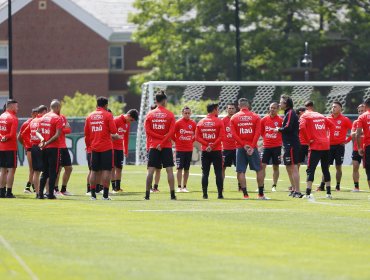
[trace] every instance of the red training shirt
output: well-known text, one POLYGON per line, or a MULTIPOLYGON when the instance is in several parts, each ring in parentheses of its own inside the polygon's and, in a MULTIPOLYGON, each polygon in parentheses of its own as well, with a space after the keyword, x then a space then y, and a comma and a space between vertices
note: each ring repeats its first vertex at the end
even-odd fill
MULTIPOLYGON (((358 120, 355 120, 352 125, 352 129, 351 132, 356 132, 358 127, 358 120)), ((358 151, 358 148, 357 141, 358 140, 354 139, 353 144, 353 151, 358 151)), ((363 146, 364 142, 364 135, 362 135, 361 138, 361 146, 363 146)))
MULTIPOLYGON (((60 116, 55 113, 51 111, 50 111, 43 116, 39 122, 38 132, 41 134, 44 139, 44 142, 46 142, 54 136, 58 129, 62 130, 63 129, 62 120, 60 116)), ((56 140, 50 143, 46 146, 45 145, 44 149, 51 148, 59 148, 60 146, 60 135, 56 140)))
POLYGON ((363 138, 364 136, 363 144, 364 142, 364 147, 366 147, 370 145, 370 110, 368 110, 360 116, 358 118, 357 128, 362 128, 363 132, 363 138))
POLYGON ((123 150, 125 155, 127 156, 128 154, 129 135, 130 131, 130 124, 125 118, 125 114, 124 116, 123 114, 119 116, 114 118, 114 121, 117 129, 117 133, 121 138, 122 139, 113 140, 113 149, 118 150, 123 150))
POLYGON ((174 114, 162 106, 158 106, 157 108, 149 112, 145 120, 145 129, 147 137, 147 149, 156 148, 159 144, 161 148, 172 148, 171 138, 172 138, 174 133, 175 127, 175 119, 174 114))
POLYGON ((261 135, 263 139, 263 144, 264 148, 268 148, 281 147, 282 145, 282 134, 279 132, 274 132, 274 129, 282 126, 283 119, 279 116, 277 115, 273 117, 272 118, 269 114, 261 119, 261 135))
POLYGON ((347 132, 349 130, 351 130, 352 126, 350 119, 341 114, 339 114, 339 116, 335 118, 333 115, 331 115, 327 117, 334 125, 330 130, 330 145, 334 145, 345 144, 351 141, 352 137, 350 136, 346 138, 347 132))
POLYGON ((63 114, 60 114, 61 119, 62 123, 62 127, 61 134, 59 138, 60 147, 58 148, 67 148, 66 141, 66 134, 70 134, 71 132, 71 127, 66 127, 66 126, 68 122, 66 118, 63 114))
POLYGON ((4 142, 0 142, 0 151, 16 151, 17 149, 17 137, 18 119, 14 111, 8 110, 5 111, 5 112, 0 115, 0 132, 2 137, 6 137, 8 139, 4 142))
POLYGON ((247 108, 242 108, 239 112, 232 116, 231 121, 231 126, 232 134, 236 141, 236 148, 243 148, 246 144, 253 148, 257 148, 257 142, 261 134, 261 121, 260 117, 256 114, 248 110, 247 108))
POLYGON ((202 151, 205 151, 208 146, 211 146, 212 151, 221 151, 222 149, 221 142, 224 137, 224 126, 222 121, 218 117, 213 114, 208 114, 207 116, 198 122, 196 130, 196 141, 202 145, 202 151))
POLYGON ((29 124, 24 130, 21 135, 21 136, 23 139, 29 136, 26 135, 29 135, 30 139, 30 144, 32 148, 33 145, 37 145, 40 143, 40 139, 36 136, 36 132, 38 129, 40 120, 41 120, 42 115, 38 114, 35 118, 31 120, 29 124))
POLYGON ((181 151, 188 152, 193 151, 193 143, 195 140, 195 138, 196 122, 190 119, 180 118, 175 124, 174 139, 175 143, 176 151, 181 151))
POLYGON ((224 136, 224 138, 222 142, 223 148, 223 150, 235 150, 236 148, 236 143, 234 138, 231 132, 231 128, 230 123, 231 118, 230 116, 226 116, 222 119, 224 126, 225 131, 224 136))
POLYGON ((91 151, 98 152, 102 152, 112 150, 113 146, 112 143, 111 134, 117 134, 117 129, 112 114, 103 108, 99 107, 89 115, 86 120, 84 129, 85 137, 85 141, 86 147, 90 147, 91 151))
POLYGON ((306 143, 308 143, 310 150, 330 150, 330 143, 329 136, 330 130, 334 128, 334 126, 330 120, 321 114, 317 112, 310 111, 306 111, 302 116, 301 114, 299 128, 306 143))
POLYGON ((31 148, 32 146, 30 140, 30 133, 23 134, 23 133, 27 128, 32 120, 32 118, 29 118, 23 123, 20 129, 19 134, 22 140, 24 148, 27 149, 31 148))

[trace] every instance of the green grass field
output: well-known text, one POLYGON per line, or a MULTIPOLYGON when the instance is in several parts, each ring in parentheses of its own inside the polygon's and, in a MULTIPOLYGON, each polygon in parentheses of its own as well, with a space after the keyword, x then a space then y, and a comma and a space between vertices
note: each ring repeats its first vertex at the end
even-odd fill
MULTIPOLYGON (((74 197, 64 197, 55 201, 34 199, 34 195, 26 195, 22 193, 28 169, 21 167, 17 170, 14 191, 17 199, 0 199, 1 218, 0 229, 0 279, 307 279, 370 279, 370 197, 363 169, 360 186, 363 191, 359 193, 351 193, 352 185, 351 167, 345 167, 341 192, 333 192, 334 200, 327 200, 324 193, 314 193, 316 202, 289 198, 287 189, 289 185, 285 169, 281 167, 281 175, 277 193, 270 193, 271 180, 267 180, 265 184, 269 201, 257 201, 255 179, 249 178, 248 182, 251 200, 241 200, 242 195, 236 189, 235 178, 225 178, 225 200, 217 200, 214 177, 211 173, 209 200, 202 200, 200 167, 192 167, 188 187, 191 193, 179 193, 177 201, 170 201, 165 173, 160 182, 160 193, 151 195, 151 201, 143 201, 145 187, 146 167, 127 166, 124 171, 123 184, 125 193, 113 196, 113 201, 91 201, 85 196, 87 167, 75 167, 68 189, 74 193, 74 197)), ((234 172, 230 169, 226 175, 234 177, 234 172)), ((266 176, 271 179, 271 168, 266 176)), ((305 179, 303 167, 301 180, 305 179)), ((250 171, 247 177, 254 177, 250 171)))

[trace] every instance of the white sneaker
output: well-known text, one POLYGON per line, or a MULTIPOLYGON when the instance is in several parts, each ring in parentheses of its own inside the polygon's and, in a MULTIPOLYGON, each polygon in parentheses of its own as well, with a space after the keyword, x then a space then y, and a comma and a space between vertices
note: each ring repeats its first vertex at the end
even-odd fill
POLYGON ((312 194, 308 195, 307 194, 305 195, 301 198, 306 199, 310 201, 315 201, 315 199, 313 195, 312 194))
POLYGON ((332 199, 332 195, 331 194, 327 194, 326 197, 328 199, 332 199))
POLYGON ((26 188, 25 190, 24 188, 24 193, 28 194, 32 194, 32 191, 31 190, 26 188))
POLYGON ((183 188, 182 191, 183 192, 188 193, 189 191, 188 192, 187 188, 183 188))
POLYGON ((63 192, 61 192, 62 195, 67 196, 73 196, 73 194, 67 191, 63 192))
POLYGON ((91 192, 85 192, 87 193, 84 195, 89 196, 91 195, 91 192))
POLYGON ((182 192, 182 189, 181 188, 177 188, 176 192, 182 192))
POLYGON ((95 197, 89 197, 91 198, 89 199, 94 201, 98 199, 95 197))
POLYGON ((276 188, 277 187, 272 187, 272 190, 270 191, 275 192, 277 191, 276 188))
POLYGON ((109 197, 105 198, 106 197, 102 197, 102 200, 113 200, 109 197))
POLYGON ((54 191, 54 195, 57 196, 63 196, 64 194, 59 191, 54 191))

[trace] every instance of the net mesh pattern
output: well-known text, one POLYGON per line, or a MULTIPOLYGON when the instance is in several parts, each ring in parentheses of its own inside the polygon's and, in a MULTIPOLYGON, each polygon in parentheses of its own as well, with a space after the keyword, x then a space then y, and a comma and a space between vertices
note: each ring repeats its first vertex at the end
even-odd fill
POLYGON ((330 113, 331 108, 332 104, 333 101, 337 101, 341 102, 343 110, 345 110, 346 102, 346 98, 353 88, 353 86, 334 86, 327 97, 326 109, 326 113, 330 113))
POLYGON ((254 112, 258 114, 265 114, 268 110, 270 104, 275 91, 276 86, 258 86, 254 97, 252 100, 252 107, 254 112))
POLYGON ((219 103, 219 111, 222 112, 226 109, 228 103, 235 103, 237 100, 238 95, 241 87, 239 86, 222 86, 220 94, 219 103))
POLYGON ((295 109, 296 108, 303 107, 306 101, 309 101, 314 88, 312 87, 314 86, 294 86, 292 92, 291 97, 293 101, 295 109))
POLYGON ((364 101, 368 98, 370 97, 370 87, 368 88, 366 88, 364 92, 365 92, 364 96, 363 97, 363 101, 364 101))
POLYGON ((185 105, 191 108, 192 110, 192 114, 199 114, 198 109, 199 106, 196 106, 198 102, 202 97, 204 93, 206 87, 202 85, 189 85, 191 86, 186 86, 183 96, 180 100, 182 101, 182 105, 185 106, 185 105))

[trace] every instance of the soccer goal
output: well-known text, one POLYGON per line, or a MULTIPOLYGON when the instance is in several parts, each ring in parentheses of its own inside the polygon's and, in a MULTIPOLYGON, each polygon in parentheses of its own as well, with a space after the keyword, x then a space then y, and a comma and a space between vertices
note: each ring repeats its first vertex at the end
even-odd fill
POLYGON ((193 119, 198 120, 205 115, 205 104, 212 100, 219 102, 219 107, 221 114, 226 108, 227 104, 235 102, 242 96, 252 101, 252 109, 256 114, 265 115, 271 102, 278 101, 281 94, 287 94, 291 96, 294 102, 294 108, 302 107, 306 101, 313 100, 317 111, 325 114, 329 113, 333 101, 340 101, 343 105, 344 114, 356 114, 357 105, 370 96, 370 82, 299 82, 267 81, 263 82, 255 81, 248 82, 214 81, 153 81, 142 84, 142 91, 139 121, 137 130, 136 149, 136 165, 147 163, 146 138, 144 127, 144 122, 146 115, 154 103, 155 94, 158 90, 165 89, 168 97, 169 109, 173 111, 179 118, 181 114, 181 108, 186 105, 192 109, 193 119))

